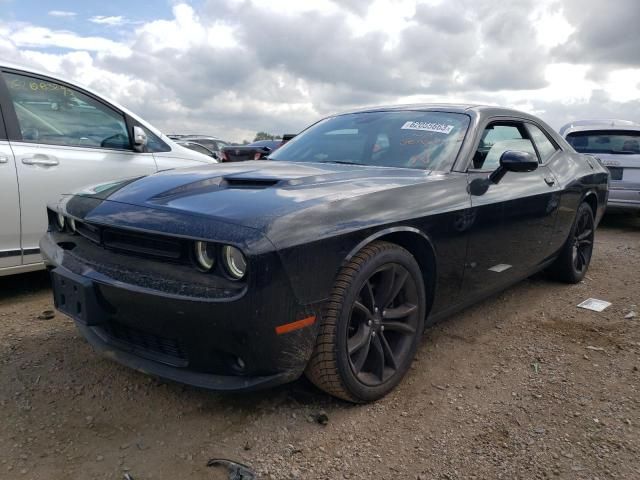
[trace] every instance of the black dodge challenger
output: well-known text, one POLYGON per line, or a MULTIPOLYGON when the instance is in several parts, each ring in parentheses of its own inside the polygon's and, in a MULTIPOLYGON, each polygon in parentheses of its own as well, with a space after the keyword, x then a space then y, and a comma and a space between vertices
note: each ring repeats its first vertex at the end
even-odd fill
POLYGON ((426 326, 545 268, 563 282, 580 282, 590 263, 595 231, 608 197, 608 171, 593 157, 577 153, 545 123, 530 115, 501 108, 461 105, 418 105, 371 109, 333 116, 317 122, 264 160, 169 171, 94 187, 48 207, 49 229, 40 246, 51 273, 56 307, 74 319, 81 332, 94 347, 116 361, 149 374, 215 390, 250 390, 292 381, 304 373, 315 385, 335 396, 358 403, 378 399, 395 387, 409 368, 426 326))

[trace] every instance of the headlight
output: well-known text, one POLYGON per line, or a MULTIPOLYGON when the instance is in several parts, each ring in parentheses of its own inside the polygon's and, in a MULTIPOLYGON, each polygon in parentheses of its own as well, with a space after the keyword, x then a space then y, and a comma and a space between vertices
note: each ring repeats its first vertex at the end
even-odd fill
POLYGON ((194 245, 194 253, 197 264, 199 269, 203 271, 208 271, 212 269, 215 264, 215 250, 214 245, 204 242, 200 241, 196 241, 194 245))
POLYGON ((245 257, 241 251, 235 247, 227 245, 222 248, 222 256, 224 265, 227 272, 234 280, 240 280, 245 276, 247 268, 247 263, 245 257))
POLYGON ((66 220, 68 229, 71 234, 76 234, 76 224, 75 219, 72 218, 68 216, 66 220))
POLYGON ((65 230, 65 218, 63 214, 59 212, 58 212, 56 216, 56 226, 59 231, 62 232, 65 230))

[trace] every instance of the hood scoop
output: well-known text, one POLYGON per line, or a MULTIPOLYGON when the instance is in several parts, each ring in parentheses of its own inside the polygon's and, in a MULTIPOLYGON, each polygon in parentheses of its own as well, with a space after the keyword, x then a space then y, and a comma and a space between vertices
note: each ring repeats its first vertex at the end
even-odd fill
POLYGON ((260 189, 264 189, 268 188, 277 184, 281 180, 274 178, 259 178, 237 177, 224 177, 224 183, 228 189, 250 189, 255 190, 260 189))
POLYGON ((227 177, 214 177, 185 184, 162 192, 150 197, 150 201, 164 203, 174 200, 178 198, 201 194, 205 194, 216 190, 231 189, 242 189, 259 190, 268 188, 280 182, 280 179, 274 178, 227 177))

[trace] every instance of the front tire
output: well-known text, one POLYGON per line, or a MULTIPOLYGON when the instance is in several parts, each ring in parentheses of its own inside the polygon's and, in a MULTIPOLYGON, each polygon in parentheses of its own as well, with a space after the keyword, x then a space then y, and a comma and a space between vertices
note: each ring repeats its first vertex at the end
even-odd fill
POLYGON ((575 219, 568 238, 559 255, 551 269, 552 274, 558 279, 565 282, 574 284, 580 282, 584 277, 588 269, 592 255, 595 229, 595 224, 593 212, 590 206, 586 203, 582 203, 578 208, 575 219))
POLYGON ((409 369, 424 329, 426 302, 422 273, 414 257, 404 248, 388 242, 376 241, 365 247, 359 252, 343 267, 336 280, 330 297, 323 307, 321 323, 314 351, 305 372, 312 383, 329 394, 348 401, 359 403, 374 401, 384 396, 397 385, 409 369))

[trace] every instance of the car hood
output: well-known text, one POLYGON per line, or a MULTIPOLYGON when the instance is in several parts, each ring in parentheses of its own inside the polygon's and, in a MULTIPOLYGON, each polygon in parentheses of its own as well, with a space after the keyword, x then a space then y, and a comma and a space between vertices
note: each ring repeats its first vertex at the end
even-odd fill
POLYGON ((411 185, 432 181, 442 176, 431 172, 413 169, 326 164, 319 164, 267 161, 251 161, 241 163, 219 164, 161 172, 145 177, 97 186, 78 194, 84 196, 138 206, 206 216, 227 222, 262 229, 269 219, 280 218, 288 214, 322 205, 411 185))

